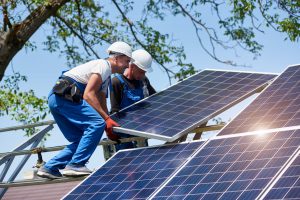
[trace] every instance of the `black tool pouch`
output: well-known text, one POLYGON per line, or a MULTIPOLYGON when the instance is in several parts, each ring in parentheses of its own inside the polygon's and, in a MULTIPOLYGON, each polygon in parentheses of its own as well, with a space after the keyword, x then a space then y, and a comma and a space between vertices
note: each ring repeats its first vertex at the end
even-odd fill
POLYGON ((71 89, 70 94, 73 101, 74 102, 78 102, 76 103, 80 102, 83 97, 82 98, 82 94, 78 87, 77 87, 75 83, 74 83, 71 85, 71 89))
POLYGON ((53 88, 53 93, 63 97, 66 99, 77 103, 81 101, 82 97, 82 95, 79 89, 76 85, 75 83, 70 83, 68 80, 64 79, 59 79, 56 83, 54 87, 53 88))
POLYGON ((71 86, 70 82, 64 79, 59 79, 56 83, 54 87, 53 88, 53 93, 58 95, 61 96, 65 96, 66 94, 70 94, 71 89, 70 85, 71 86))

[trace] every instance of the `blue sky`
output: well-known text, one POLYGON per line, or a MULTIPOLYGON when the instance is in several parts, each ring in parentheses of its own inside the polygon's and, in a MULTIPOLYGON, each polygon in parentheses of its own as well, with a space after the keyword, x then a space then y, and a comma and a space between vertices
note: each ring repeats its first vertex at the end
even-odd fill
MULTIPOLYGON (((288 65, 300 63, 299 58, 300 47, 299 43, 292 43, 288 41, 284 41, 285 35, 269 29, 264 34, 260 33, 257 36, 258 40, 265 46, 261 52, 262 55, 255 60, 251 54, 241 51, 237 52, 238 56, 234 56, 233 54, 226 51, 219 52, 219 55, 229 58, 239 63, 250 65, 250 68, 238 67, 234 67, 216 62, 211 58, 201 49, 193 30, 188 22, 182 19, 168 17, 163 23, 156 25, 158 30, 163 32, 167 31, 172 34, 178 43, 184 45, 187 56, 187 62, 191 62, 198 69, 207 69, 205 68, 236 70, 241 71, 253 71, 279 73, 285 69, 288 65)), ((22 50, 16 55, 6 72, 7 75, 12 73, 12 69, 28 77, 28 82, 21 86, 24 90, 33 89, 39 97, 47 95, 62 70, 67 69, 64 58, 60 57, 56 54, 51 54, 43 50, 41 45, 45 36, 45 32, 49 28, 43 27, 30 39, 38 44, 38 50, 34 52, 26 52, 22 50)), ((0 152, 5 152, 11 150, 27 138, 23 137, 23 133, 19 131, 11 132, 1 133, 0 138, 1 143, 0 148, 0 152)), ((148 75, 153 86, 159 91, 169 86, 167 76, 155 62, 153 65, 154 71, 148 75)), ((67 142, 56 127, 51 133, 51 137, 46 141, 46 146, 53 146, 66 144, 67 142)), ((95 152, 88 165, 91 169, 96 168, 103 164, 103 154, 100 146, 95 152)), ((250 101, 249 99, 247 102, 239 105, 221 115, 222 119, 227 121, 235 116, 237 112, 247 105, 250 101)), ((18 124, 10 120, 6 117, 1 117, 1 128, 18 124)), ((33 156, 26 165, 25 170, 31 170, 31 167, 35 164, 36 156, 33 156)), ((106 57, 105 49, 109 46, 103 46, 98 51, 101 57, 106 57)), ((52 157, 55 153, 44 154, 44 159, 47 160, 52 157)), ((157 141, 151 141, 152 145, 162 143, 157 141)), ((51 114, 46 119, 52 119, 51 114)))

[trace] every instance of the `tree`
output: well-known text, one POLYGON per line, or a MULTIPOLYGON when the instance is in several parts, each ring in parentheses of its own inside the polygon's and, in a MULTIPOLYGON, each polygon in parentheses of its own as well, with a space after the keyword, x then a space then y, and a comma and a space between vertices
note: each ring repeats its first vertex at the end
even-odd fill
POLYGON ((134 48, 141 47, 150 52, 154 59, 165 71, 169 79, 174 78, 181 79, 196 72, 192 63, 185 63, 185 56, 184 46, 177 43, 170 33, 163 33, 155 28, 154 23, 163 23, 165 19, 171 16, 175 18, 181 17, 190 22, 195 31, 195 39, 198 40, 200 46, 211 58, 220 62, 232 65, 240 65, 232 60, 220 56, 222 51, 241 49, 252 53, 255 57, 259 56, 263 45, 256 41, 255 37, 258 32, 262 32, 267 28, 271 28, 275 31, 286 33, 286 39, 297 42, 300 36, 300 22, 299 18, 300 2, 291 0, 264 1, 260 0, 192 0, 188 1, 170 0, 144 0, 143 12, 136 12, 137 1, 125 0, 109 0, 105 1, 81 0, 1 0, 3 21, 0 26, 0 81, 2 80, 7 66, 21 48, 36 49, 35 43, 29 39, 42 25, 52 27, 52 31, 47 36, 44 43, 46 52, 57 52, 66 57, 67 63, 72 66, 94 58, 99 58, 96 49, 101 45, 119 40, 125 41, 131 44, 134 48))
MULTIPOLYGON (((0 86, 0 116, 9 115, 13 120, 24 123, 34 123, 40 120, 44 119, 49 112, 48 107, 46 103, 46 98, 37 98, 33 90, 30 90, 26 92, 20 91, 19 84, 23 81, 27 81, 27 77, 21 75, 17 72, 12 75, 13 76, 9 76, 3 80, 4 84, 0 86)), ((33 134, 39 129, 33 128, 25 129, 27 137, 33 134)))
POLYGON ((5 71, 9 63, 12 59, 24 46, 28 41, 33 34, 46 22, 46 20, 56 13, 68 0, 60 0, 38 1, 27 1, 1 0, 2 4, 3 24, 1 24, 0 41, 0 81, 2 80, 5 71), (22 20, 20 15, 12 16, 10 12, 12 12, 17 9, 17 7, 20 3, 24 3, 27 7, 29 12, 28 16, 22 20), (33 4, 37 4, 35 8, 31 8, 33 4))

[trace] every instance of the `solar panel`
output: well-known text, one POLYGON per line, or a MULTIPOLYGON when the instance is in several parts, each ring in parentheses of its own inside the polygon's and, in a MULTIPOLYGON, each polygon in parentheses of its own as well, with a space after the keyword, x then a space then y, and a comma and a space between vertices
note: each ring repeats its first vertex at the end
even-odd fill
POLYGON ((185 165, 154 194, 152 199, 158 200, 163 199, 251 199, 255 199, 262 191, 276 176, 280 171, 282 167, 296 151, 300 143, 300 130, 285 131, 261 134, 248 134, 241 136, 236 135, 229 137, 219 137, 206 143, 185 165))
POLYGON ((300 199, 300 157, 299 152, 297 157, 278 180, 272 188, 267 192, 266 196, 263 197, 263 199, 300 199))
POLYGON ((236 72, 209 70, 205 70, 167 89, 137 103, 111 116, 117 122, 122 126, 114 128, 115 131, 123 133, 168 141, 173 141, 187 133, 194 128, 206 122, 220 113, 251 95, 269 81, 276 75, 244 72, 236 72))
POLYGON ((65 197, 64 200, 71 199, 107 199, 111 200, 124 199, 144 199, 148 197, 187 160, 203 143, 199 141, 198 142, 167 145, 156 147, 137 149, 133 150, 121 151, 116 154, 99 169, 91 175, 65 197))
POLYGON ((217 135, 225 135, 233 133, 237 133, 250 132, 259 130, 280 128, 300 125, 300 65, 289 67, 271 84, 243 111, 217 135))

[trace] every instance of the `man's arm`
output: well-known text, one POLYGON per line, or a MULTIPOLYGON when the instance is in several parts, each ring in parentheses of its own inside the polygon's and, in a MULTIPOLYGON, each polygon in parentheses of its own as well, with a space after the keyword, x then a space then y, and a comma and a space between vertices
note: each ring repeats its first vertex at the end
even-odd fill
POLYGON ((111 83, 112 85, 110 93, 111 111, 111 113, 118 112, 120 109, 120 107, 122 99, 123 91, 123 87, 121 83, 118 79, 119 78, 114 77, 111 83))
POLYGON ((106 95, 102 92, 99 93, 99 87, 102 83, 102 79, 100 75, 98 74, 92 74, 89 80, 84 93, 83 97, 102 117, 105 120, 106 124, 105 130, 107 135, 109 139, 114 140, 118 140, 119 136, 113 133, 113 127, 115 126, 119 126, 119 124, 112 120, 107 113, 106 99, 106 95))
MULTIPOLYGON (((105 113, 109 114, 108 113, 107 103, 106 100, 104 101, 99 100, 101 101, 100 102, 102 108, 105 112, 105 113)), ((101 99, 107 99, 106 98, 106 94, 105 93, 101 91, 101 92, 96 93, 98 94, 98 98, 101 99)))
POLYGON ((151 95, 156 93, 156 91, 152 86, 150 83, 149 79, 146 77, 145 81, 146 81, 148 92, 149 90, 149 94, 151 97, 151 95))
POLYGON ((83 95, 83 99, 87 101, 102 117, 103 119, 107 119, 109 117, 107 113, 107 107, 103 107, 101 107, 105 105, 106 106, 106 100, 105 96, 103 99, 99 93, 99 87, 102 83, 102 79, 100 75, 98 74, 92 74, 89 80, 84 93, 83 95))

